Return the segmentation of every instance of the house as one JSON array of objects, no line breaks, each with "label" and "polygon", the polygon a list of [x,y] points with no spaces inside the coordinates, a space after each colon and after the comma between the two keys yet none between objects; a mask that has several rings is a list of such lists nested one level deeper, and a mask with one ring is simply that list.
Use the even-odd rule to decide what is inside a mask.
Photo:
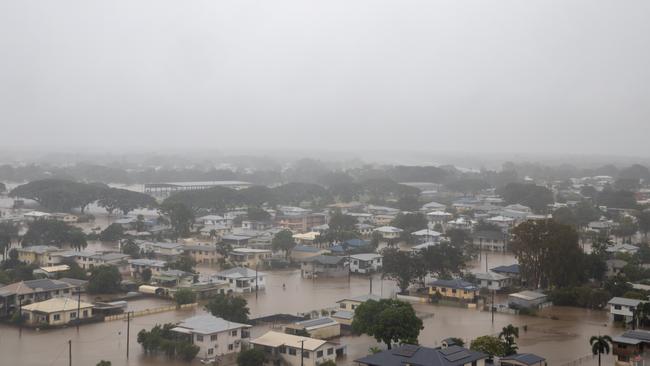
[{"label": "house", "polygon": [[362,223],[358,223],[354,225],[356,230],[362,237],[367,238],[369,238],[374,230],[375,227],[373,225]]},{"label": "house", "polygon": [[298,335],[307,333],[310,337],[320,339],[328,339],[340,336],[341,332],[341,324],[330,317],[324,317],[322,318],[310,319],[292,324],[285,327],[285,333],[290,334]]},{"label": "house", "polygon": [[184,245],[184,252],[188,255],[198,264],[206,264],[211,265],[216,264],[221,256],[218,252],[216,246],[208,244],[209,245]]},{"label": "house", "polygon": [[538,292],[530,291],[520,291],[522,292],[513,293],[508,295],[508,303],[510,307],[517,308],[538,308],[542,305],[547,302],[547,295]]},{"label": "house", "polygon": [[621,366],[631,366],[644,365],[643,360],[647,358],[646,350],[650,344],[650,331],[646,330],[629,330],[620,335],[621,336],[612,337],[612,354],[616,356],[616,365]]},{"label": "house", "polygon": [[320,232],[316,231],[310,231],[310,232],[294,234],[293,238],[297,244],[300,244],[309,245],[313,244],[320,234]]},{"label": "house", "polygon": [[480,352],[474,351],[455,345],[444,348],[435,348],[405,344],[398,347],[374,354],[355,360],[358,364],[368,366],[403,366],[407,365],[428,366],[484,366],[488,355]]},{"label": "house", "polygon": [[303,259],[319,255],[323,255],[329,253],[329,250],[303,245],[296,245],[291,251],[290,258],[294,261],[300,261]]},{"label": "house", "polygon": [[206,215],[195,219],[195,223],[200,224],[198,225],[208,226],[225,225],[226,223],[226,218],[223,217],[218,215]]},{"label": "house", "polygon": [[267,230],[273,227],[273,223],[269,221],[242,220],[242,223],[241,228],[245,230],[256,230],[260,231]]},{"label": "house", "polygon": [[443,296],[441,297],[465,301],[474,301],[478,293],[478,288],[469,282],[460,279],[446,280],[437,279],[429,283],[429,295],[432,296]]},{"label": "house", "polygon": [[609,309],[614,321],[622,321],[627,323],[632,321],[637,308],[640,304],[644,302],[643,300],[625,298],[621,297],[614,297],[608,301]]},{"label": "house", "polygon": [[450,213],[445,212],[440,210],[435,210],[437,211],[432,211],[427,213],[426,216],[428,220],[429,224],[430,227],[434,227],[437,225],[443,226],[443,228],[445,224],[452,219],[453,215]]},{"label": "house", "polygon": [[358,273],[367,274],[377,272],[381,270],[382,266],[383,259],[382,255],[375,253],[365,253],[361,254],[356,254],[350,255],[350,259],[349,270],[354,273]]},{"label": "house", "polygon": [[39,325],[43,324],[52,325],[65,325],[72,321],[90,318],[92,314],[93,305],[89,303],[80,302],[75,299],[67,297],[59,297],[23,306],[21,312],[27,324],[34,325]]},{"label": "house", "polygon": [[341,310],[337,310],[332,316],[330,317],[339,323],[342,324],[349,326],[351,325],[354,315],[354,311]]},{"label": "house", "polygon": [[207,225],[200,229],[200,233],[201,237],[208,239],[214,239],[218,242],[222,241],[223,236],[229,234],[232,230],[230,227],[223,224],[216,225]]},{"label": "house", "polygon": [[163,271],[167,268],[167,263],[166,261],[150,259],[142,258],[134,259],[128,260],[130,276],[133,277],[137,277],[141,276],[144,270],[149,269],[152,274],[158,274]]},{"label": "house", "polygon": [[226,234],[228,235],[223,235],[221,239],[224,244],[228,244],[233,246],[236,247],[242,247],[247,245],[249,241],[253,238],[253,236],[237,234]]},{"label": "house", "polygon": [[260,337],[250,341],[254,348],[262,350],[266,355],[266,361],[265,365],[273,365],[282,364],[292,366],[316,366],[322,363],[330,360],[335,362],[337,354],[336,344],[324,340],[270,331]]},{"label": "house", "polygon": [[471,230],[471,229],[473,225],[474,224],[472,220],[464,218],[465,217],[458,217],[457,219],[449,221],[447,223],[448,228],[453,229],[467,230]]},{"label": "house", "polygon": [[167,287],[184,286],[189,286],[194,282],[195,276],[193,273],[186,272],[181,270],[172,269],[168,269],[152,275],[150,282],[149,283]]},{"label": "house", "polygon": [[181,322],[171,330],[176,333],[182,338],[186,338],[193,344],[199,347],[198,357],[205,361],[214,361],[217,356],[222,356],[237,353],[241,351],[242,340],[248,339],[250,325],[233,322],[207,314],[190,317]]},{"label": "house", "polygon": [[43,279],[32,280],[17,282],[0,288],[0,316],[8,315],[14,310],[22,304],[33,303],[59,297],[70,297],[73,293],[80,292],[86,282],[84,281],[72,283],[63,280]]},{"label": "house", "polygon": [[72,260],[78,264],[82,269],[89,270],[102,265],[111,265],[118,266],[125,263],[131,256],[121,253],[99,253],[91,251],[76,251],[75,250],[62,252],[52,254],[53,262],[57,258],[58,262],[62,263],[68,260]]},{"label": "house", "polygon": [[606,252],[612,254],[629,254],[633,255],[637,253],[639,249],[639,247],[633,245],[627,244],[615,244],[610,246],[605,249]]},{"label": "house", "polygon": [[540,356],[530,353],[519,353],[513,355],[501,357],[500,360],[500,366],[546,366],[546,359]]},{"label": "house", "polygon": [[390,226],[382,226],[375,229],[374,232],[376,232],[380,234],[382,238],[388,240],[392,240],[400,238],[401,235],[403,231],[402,229]]},{"label": "house", "polygon": [[339,306],[340,310],[347,311],[351,311],[353,314],[355,309],[363,303],[369,300],[378,301],[382,299],[381,297],[373,294],[368,294],[349,298],[345,298],[336,302],[340,305]]},{"label": "house", "polygon": [[57,247],[53,246],[40,245],[35,246],[31,246],[19,248],[16,249],[18,253],[18,260],[24,262],[28,264],[35,264],[39,266],[46,266],[54,264],[51,259],[51,254],[61,250]]},{"label": "house", "polygon": [[322,225],[327,223],[327,215],[320,213],[297,213],[295,214],[286,212],[283,214],[276,215],[275,220],[275,225],[281,227],[286,228],[294,232],[303,233],[309,231],[314,227]]},{"label": "house", "polygon": [[236,267],[223,271],[219,272],[213,275],[217,280],[227,281],[229,285],[229,292],[243,293],[248,292],[253,292],[257,290],[264,290],[266,283],[266,273],[260,272],[244,267]]},{"label": "house", "polygon": [[348,268],[346,264],[346,258],[337,256],[318,255],[316,256],[303,259],[301,263],[301,274],[303,278],[332,277],[340,277],[348,274]]},{"label": "house", "polygon": [[235,265],[253,268],[259,265],[264,264],[264,262],[269,260],[272,256],[272,251],[264,249],[242,248],[236,248],[228,253],[228,257]]},{"label": "house", "polygon": [[479,288],[484,288],[490,290],[499,291],[510,286],[512,281],[510,277],[500,274],[492,272],[482,272],[473,274],[477,280]]},{"label": "house", "polygon": [[605,261],[607,267],[607,271],[606,276],[609,277],[613,277],[621,273],[623,269],[628,263],[627,261],[619,259],[609,259]]},{"label": "house", "polygon": [[33,270],[33,275],[39,275],[43,277],[52,278],[57,276],[70,270],[70,265],[58,265],[42,267]]},{"label": "house", "polygon": [[490,269],[490,271],[495,273],[504,275],[510,277],[513,281],[513,283],[518,282],[520,279],[520,265],[518,264],[514,264],[510,265],[503,265],[495,267]]},{"label": "house", "polygon": [[500,231],[494,231],[491,230],[487,231],[478,231],[472,234],[473,241],[473,245],[480,250],[499,251],[505,251],[507,247],[507,235]]},{"label": "house", "polygon": [[411,247],[411,251],[416,254],[421,251],[425,250],[430,247],[437,246],[441,243],[437,242],[425,242]]},{"label": "house", "polygon": [[442,234],[439,232],[432,230],[428,229],[425,229],[417,231],[411,233],[411,234],[415,239],[418,243],[435,242],[439,242]]},{"label": "house", "polygon": [[180,243],[157,242],[141,241],[136,242],[140,248],[141,252],[148,253],[153,252],[157,258],[172,261],[176,260],[178,256],[182,255],[184,250],[184,246]]},{"label": "house", "polygon": [[442,211],[446,209],[446,205],[436,202],[430,202],[422,206],[420,210],[424,212],[435,211]]}]

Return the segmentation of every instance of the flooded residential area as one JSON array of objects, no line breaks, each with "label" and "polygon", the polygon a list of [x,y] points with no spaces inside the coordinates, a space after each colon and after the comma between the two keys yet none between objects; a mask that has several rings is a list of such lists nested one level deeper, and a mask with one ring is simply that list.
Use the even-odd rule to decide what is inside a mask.
[{"label": "flooded residential area", "polygon": [[650,2],[642,0],[474,0],[180,1],[161,0],[0,0],[0,366],[650,366],[650,23]]}]

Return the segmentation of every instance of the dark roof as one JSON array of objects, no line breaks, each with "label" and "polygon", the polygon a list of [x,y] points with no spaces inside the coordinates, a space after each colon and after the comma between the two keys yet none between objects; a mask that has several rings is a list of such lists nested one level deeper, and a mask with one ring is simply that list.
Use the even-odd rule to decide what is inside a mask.
[{"label": "dark roof", "polygon": [[520,274],[520,265],[518,264],[513,264],[511,265],[504,265],[495,267],[490,270],[497,273]]},{"label": "dark roof", "polygon": [[48,279],[38,279],[36,280],[32,280],[24,281],[23,284],[28,287],[35,290],[39,289],[46,290],[51,290],[64,289],[69,288],[68,283],[64,283],[60,281]]},{"label": "dark roof", "polygon": [[642,330],[629,330],[631,331],[626,331],[622,336],[626,338],[637,339],[646,342],[650,342],[650,331]]},{"label": "dark roof", "polygon": [[499,240],[503,241],[505,238],[505,234],[499,231],[489,230],[490,231],[485,230],[487,231],[478,231],[473,234],[474,239],[475,238],[481,238],[493,240]]},{"label": "dark roof", "polygon": [[469,282],[458,279],[452,280],[434,280],[429,284],[433,286],[457,289],[476,290],[476,286]]},{"label": "dark roof", "polygon": [[345,258],[343,257],[333,256],[319,255],[317,256],[312,257],[304,259],[303,258],[303,262],[317,262],[321,264],[331,265],[336,264],[343,262]]},{"label": "dark roof", "polygon": [[503,357],[500,359],[503,361],[513,360],[527,365],[533,365],[538,364],[546,360],[545,358],[531,353],[521,353]]},{"label": "dark roof", "polygon": [[438,348],[433,348],[411,345],[403,345],[394,349],[385,351],[354,360],[362,364],[373,366],[402,366],[405,364],[409,364],[421,366],[461,366],[478,360],[487,358],[488,356],[480,352],[473,351],[459,346],[452,346],[444,349]]},{"label": "dark roof", "polygon": [[343,243],[345,244],[352,247],[358,247],[365,246],[369,244],[369,242],[361,239],[351,239],[347,240]]}]

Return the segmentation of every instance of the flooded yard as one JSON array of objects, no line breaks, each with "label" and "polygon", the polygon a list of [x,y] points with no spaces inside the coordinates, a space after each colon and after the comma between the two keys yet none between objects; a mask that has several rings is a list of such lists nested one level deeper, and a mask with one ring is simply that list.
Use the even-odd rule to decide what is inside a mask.
[{"label": "flooded yard", "polygon": [[[607,312],[563,307],[553,307],[540,312],[539,316],[518,316],[496,313],[493,325],[489,312],[452,307],[423,304],[415,304],[416,311],[423,317],[424,329],[419,338],[421,345],[436,346],[446,337],[459,337],[467,342],[480,335],[500,333],[501,328],[511,323],[521,327],[519,342],[521,352],[534,352],[546,357],[549,365],[562,365],[590,354],[588,339],[591,335],[606,334],[618,334],[621,329],[614,329],[609,322]],[[202,306],[191,310],[175,311],[134,318],[131,323],[130,358],[126,360],[126,321],[116,321],[86,325],[79,328],[37,331],[0,325],[0,352],[2,365],[55,365],[63,366],[68,364],[68,340],[72,340],[72,351],[73,365],[93,365],[102,359],[109,360],[116,366],[137,365],[159,365],[164,360],[143,355],[140,345],[136,343],[137,332],[142,328],[148,329],[159,323],[179,321],[187,317],[203,312]],[[267,291],[247,295],[252,317],[277,313],[293,314],[336,306],[336,301],[345,297],[368,294],[370,283],[368,278],[354,276],[350,278],[311,280],[302,279],[298,270],[269,272]],[[366,336],[346,336],[337,341],[347,345],[348,356],[338,364],[351,365],[355,359],[368,353],[368,348],[377,344],[373,338]],[[396,288],[393,282],[376,277],[373,282],[373,293],[387,297],[394,295]],[[163,306],[169,303],[156,299],[143,299],[130,302],[129,308],[134,310],[149,307]],[[269,326],[258,326],[251,331],[253,337],[263,334]],[[164,361],[166,365],[180,366],[188,363]],[[581,363],[589,365],[595,362],[589,358]]]}]

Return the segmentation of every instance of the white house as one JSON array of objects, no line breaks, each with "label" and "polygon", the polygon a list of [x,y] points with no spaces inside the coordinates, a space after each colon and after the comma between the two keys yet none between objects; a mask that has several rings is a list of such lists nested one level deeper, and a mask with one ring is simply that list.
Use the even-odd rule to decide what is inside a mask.
[{"label": "white house", "polygon": [[379,233],[384,239],[398,239],[403,231],[402,229],[390,226],[383,226],[376,228],[374,231]]},{"label": "white house", "polygon": [[145,269],[150,269],[153,274],[159,274],[167,268],[167,262],[161,260],[157,260],[142,258],[138,259],[134,259],[128,260],[130,273],[131,277],[136,277],[142,274]]},{"label": "white house", "polygon": [[382,269],[383,258],[380,254],[374,253],[365,253],[361,254],[355,254],[350,256],[350,263],[349,267],[351,272],[364,274],[377,272]]},{"label": "white house", "polygon": [[265,290],[266,280],[266,273],[255,271],[255,270],[243,267],[235,267],[215,274],[216,280],[227,281],[229,285],[229,292],[243,293],[248,292],[254,292],[256,289],[261,290]]},{"label": "white house", "polygon": [[195,221],[197,224],[206,226],[219,225],[225,225],[226,223],[226,218],[223,217],[218,215],[208,215],[197,218]]},{"label": "white house", "polygon": [[249,338],[249,331],[250,325],[227,321],[223,319],[207,314],[190,317],[178,324],[172,331],[183,335],[191,341],[195,345],[199,347],[199,351],[197,357],[204,361],[214,361],[217,356],[222,356],[237,353],[241,351],[242,340]]},{"label": "white house", "polygon": [[411,233],[411,235],[415,238],[418,243],[435,242],[439,242],[442,234],[439,232],[432,230],[428,229],[425,229],[417,231]]},{"label": "white house", "polygon": [[477,280],[479,288],[485,288],[491,290],[499,291],[511,285],[511,278],[507,276],[491,272],[483,272],[479,273],[474,274]]},{"label": "white house", "polygon": [[264,351],[267,356],[266,365],[282,364],[292,366],[316,366],[330,360],[335,362],[336,356],[336,344],[323,340],[277,332],[270,331],[260,337],[249,341],[254,347]]},{"label": "white house", "polygon": [[620,297],[613,297],[608,303],[610,309],[610,313],[612,316],[614,321],[621,321],[628,322],[632,321],[635,312],[639,305],[645,301],[636,299],[632,299]]}]

